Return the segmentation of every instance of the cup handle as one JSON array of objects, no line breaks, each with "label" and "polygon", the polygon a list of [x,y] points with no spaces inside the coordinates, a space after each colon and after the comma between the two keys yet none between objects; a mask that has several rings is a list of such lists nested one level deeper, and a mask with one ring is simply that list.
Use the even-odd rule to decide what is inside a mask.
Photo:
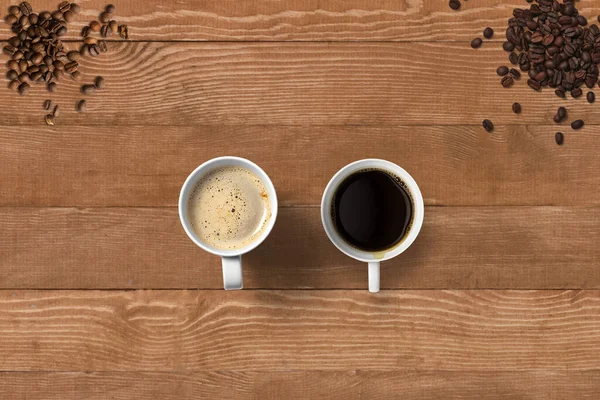
[{"label": "cup handle", "polygon": [[376,293],[380,291],[380,262],[368,262],[368,274],[369,288],[369,292]]},{"label": "cup handle", "polygon": [[222,264],[224,287],[225,290],[237,290],[242,289],[243,285],[242,276],[242,260],[241,256],[235,256],[227,257],[223,256],[222,259]]}]

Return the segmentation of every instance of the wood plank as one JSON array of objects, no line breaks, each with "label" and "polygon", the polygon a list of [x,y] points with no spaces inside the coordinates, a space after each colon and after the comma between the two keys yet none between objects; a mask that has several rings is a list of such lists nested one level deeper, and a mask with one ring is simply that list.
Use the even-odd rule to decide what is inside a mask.
[{"label": "wood plank", "polygon": [[600,355],[596,350],[600,344],[600,291],[391,291],[376,295],[363,291],[246,291],[228,292],[220,291],[25,291],[21,292],[1,291],[0,297],[0,371],[132,371],[309,370],[379,370],[383,369],[435,371],[440,370],[465,371],[597,371],[600,367]]},{"label": "wood plank", "polygon": [[[305,41],[386,40],[402,41],[423,40],[468,40],[481,35],[484,28],[490,26],[497,30],[496,41],[504,38],[504,30],[513,8],[525,6],[520,0],[483,0],[475,2],[464,2],[461,10],[457,12],[450,9],[447,1],[431,0],[376,0],[263,0],[259,1],[243,0],[210,1],[202,0],[180,0],[172,3],[158,0],[140,1],[113,1],[117,6],[116,20],[130,26],[130,37],[134,40],[197,40],[264,41],[301,40]],[[96,18],[106,4],[104,0],[90,0],[82,3],[82,13],[70,25],[69,39],[79,39],[79,32],[86,23]],[[578,1],[578,10],[591,21],[600,13],[600,6],[592,0]],[[35,10],[55,9],[57,3],[53,0],[36,0],[33,4]],[[10,35],[9,26],[0,23],[0,37]]]},{"label": "wood plank", "polygon": [[36,400],[105,400],[109,392],[111,400],[143,400],[152,399],[173,400],[209,398],[272,400],[289,399],[310,399],[385,400],[399,398],[410,400],[469,399],[478,400],[495,400],[499,398],[510,400],[563,400],[569,398],[596,400],[600,395],[600,371],[485,372],[473,371],[460,372],[446,371],[368,371],[226,371],[187,373],[94,373],[83,373],[79,372],[59,373],[34,372],[30,373],[0,373],[0,386],[6,398]]},{"label": "wood plank", "polygon": [[[565,105],[569,108],[569,121],[581,118],[589,124],[600,124],[600,115],[595,104],[589,104],[583,99],[561,100],[550,90],[532,91],[523,78],[511,89],[503,89],[495,72],[498,66],[507,63],[507,56],[498,43],[475,50],[466,42],[450,43],[227,43],[145,42],[125,43],[115,42],[110,45],[112,51],[100,57],[83,59],[81,63],[84,81],[89,82],[97,75],[105,75],[107,88],[90,97],[88,112],[79,114],[73,111],[75,103],[81,96],[77,82],[65,80],[51,97],[64,107],[54,131],[57,136],[65,125],[132,125],[161,126],[206,124],[211,125],[402,125],[471,125],[479,127],[485,117],[497,124],[550,124],[558,106]],[[6,125],[31,124],[42,130],[44,112],[41,107],[48,94],[42,86],[38,86],[27,96],[21,97],[8,90],[0,90],[0,120]],[[515,116],[510,106],[517,100],[523,105],[523,113]],[[579,134],[590,134],[585,127]]]},{"label": "wood plank", "polygon": [[565,146],[559,147],[554,143],[554,126],[499,126],[492,136],[479,127],[409,126],[382,127],[344,126],[211,126],[172,127],[66,126],[56,130],[42,127],[0,127],[0,206],[66,206],[85,207],[108,206],[176,206],[181,186],[187,176],[194,168],[212,157],[229,154],[247,157],[262,166],[273,179],[281,206],[319,205],[325,185],[339,168],[357,159],[373,157],[391,160],[408,170],[419,183],[427,205],[568,205],[599,206],[597,190],[600,185],[600,159],[596,156],[600,150],[600,126],[586,127],[582,133],[566,133]]},{"label": "wood plank", "polygon": [[[74,209],[0,208],[0,215],[3,228],[0,232],[0,288],[101,288],[189,288],[222,289],[222,277],[219,259],[199,249],[188,239],[180,226],[176,209],[136,209],[132,208]],[[533,289],[600,288],[600,249],[595,245],[599,240],[600,209],[552,207],[427,207],[423,231],[415,244],[401,256],[382,264],[382,288],[398,289],[449,288],[455,289],[508,288]],[[318,208],[283,208],[270,238],[258,248],[244,257],[244,283],[246,288],[275,288],[288,289],[367,288],[367,266],[343,255],[329,242],[322,228]]]}]

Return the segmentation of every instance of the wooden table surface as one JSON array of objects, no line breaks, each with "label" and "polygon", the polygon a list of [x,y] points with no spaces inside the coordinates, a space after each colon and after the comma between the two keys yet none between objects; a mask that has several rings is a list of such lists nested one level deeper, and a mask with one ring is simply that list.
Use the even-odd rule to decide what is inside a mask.
[{"label": "wooden table surface", "polygon": [[[512,9],[527,4],[521,0],[468,0],[457,13],[443,0],[136,0],[116,1],[118,21],[129,24],[130,40],[110,42],[109,53],[81,61],[85,81],[103,74],[107,88],[90,98],[87,113],[77,114],[70,108],[80,96],[76,82],[63,82],[51,97],[64,107],[55,127],[44,126],[41,104],[49,96],[40,86],[23,98],[3,87],[0,100],[0,398],[37,400],[148,399],[600,399],[600,112],[583,100],[560,100],[550,91],[532,92],[522,80],[510,89],[502,89],[494,69],[508,62],[500,44]],[[420,184],[426,205],[424,228],[414,245],[400,257],[382,264],[382,292],[367,293],[367,267],[339,253],[323,232],[318,209],[322,192],[331,175],[350,161],[368,157],[385,158],[406,168]],[[255,161],[272,177],[281,203],[276,227],[264,244],[244,258],[244,291],[224,292],[219,259],[200,250],[187,237],[179,223],[176,206],[181,183],[198,164],[220,155],[238,155]],[[571,120],[582,117],[587,125],[577,133],[564,126],[565,146],[555,145],[552,116],[559,105],[568,106]],[[71,25],[69,39],[77,40],[80,27],[98,15],[105,1],[80,1],[83,11]],[[496,30],[495,38],[474,51],[468,43],[488,25]],[[598,0],[581,0],[577,7],[591,22],[600,12]],[[57,7],[58,0],[31,0],[35,10]],[[480,127],[486,117],[497,127],[491,136]],[[9,38],[9,26],[0,23],[0,41]],[[510,112],[514,100],[523,104],[521,116]]]}]

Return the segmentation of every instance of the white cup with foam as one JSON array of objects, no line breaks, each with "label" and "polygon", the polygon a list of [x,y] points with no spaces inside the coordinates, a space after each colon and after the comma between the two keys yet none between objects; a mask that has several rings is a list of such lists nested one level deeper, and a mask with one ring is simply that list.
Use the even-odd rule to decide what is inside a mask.
[{"label": "white cup with foam", "polygon": [[[224,286],[225,290],[231,290],[242,289],[243,285],[242,272],[242,255],[249,252],[261,244],[267,237],[275,224],[278,208],[278,203],[274,185],[266,173],[254,163],[246,159],[232,156],[213,158],[204,163],[194,170],[187,178],[181,189],[178,203],[180,221],[188,237],[198,246],[208,252],[221,257]],[[233,249],[222,249],[214,246],[201,239],[192,226],[188,213],[188,203],[193,190],[198,182],[204,177],[211,172],[223,167],[239,167],[249,170],[261,180],[265,188],[270,208],[270,216],[261,230],[259,235],[242,247]]]}]

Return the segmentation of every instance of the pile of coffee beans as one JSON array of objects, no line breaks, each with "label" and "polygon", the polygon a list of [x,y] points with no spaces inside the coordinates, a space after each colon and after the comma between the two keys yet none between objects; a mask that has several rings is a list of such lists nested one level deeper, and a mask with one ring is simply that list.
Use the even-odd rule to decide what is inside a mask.
[{"label": "pile of coffee beans", "polygon": [[[108,47],[105,38],[112,34],[117,34],[123,39],[128,39],[128,25],[120,25],[111,18],[116,10],[114,5],[108,4],[99,17],[100,21],[93,21],[81,31],[84,43],[79,50],[67,51],[61,39],[67,32],[67,26],[81,10],[79,4],[62,1],[54,12],[44,11],[37,14],[28,2],[10,6],[4,21],[11,25],[11,29],[14,34],[2,51],[11,58],[7,63],[6,77],[9,82],[8,87],[23,95],[29,93],[31,83],[44,83],[49,92],[56,92],[57,82],[66,76],[76,81],[80,81],[79,61],[83,55],[97,56],[108,51]],[[81,92],[90,95],[99,85],[104,86],[104,78],[98,77],[93,85],[82,85]],[[56,105],[51,114],[46,115],[45,120],[48,125],[54,125],[59,109]],[[77,111],[83,111],[85,104],[81,108],[78,101],[76,107]],[[50,104],[46,101],[43,108],[49,110]],[[99,33],[101,39],[94,37],[93,33]]]}]

